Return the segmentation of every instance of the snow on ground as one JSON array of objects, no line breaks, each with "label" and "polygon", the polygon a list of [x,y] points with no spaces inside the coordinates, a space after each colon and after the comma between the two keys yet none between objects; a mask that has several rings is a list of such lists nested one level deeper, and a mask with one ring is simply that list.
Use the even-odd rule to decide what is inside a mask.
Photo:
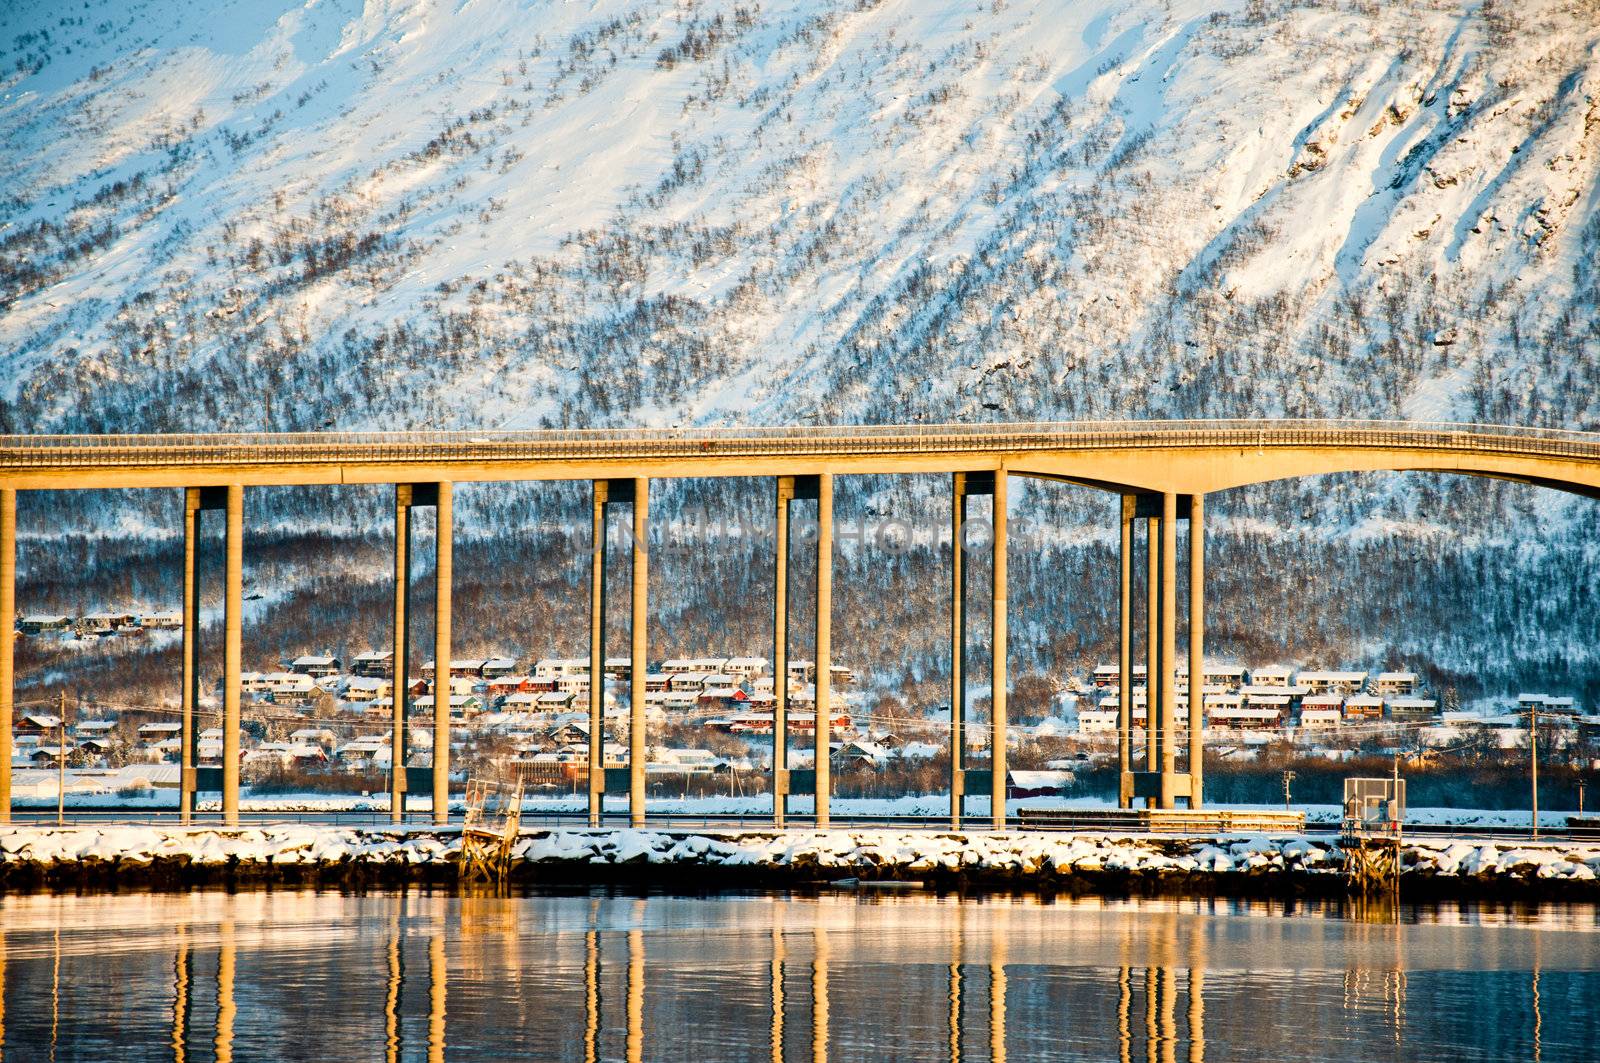
[{"label": "snow on ground", "polygon": [[[1108,872],[1210,874],[1285,872],[1318,875],[1338,873],[1342,856],[1331,840],[1253,835],[1204,839],[1120,836],[1114,833],[904,831],[900,830],[690,831],[618,829],[525,830],[514,856],[535,865],[679,865],[796,871],[819,877],[903,878],[943,873],[1040,877]],[[53,864],[81,861],[186,861],[197,865],[252,864],[444,864],[452,861],[460,840],[452,830],[371,830],[324,826],[284,825],[258,828],[173,828],[128,826],[90,828],[0,827],[0,865]],[[1600,846],[1576,844],[1499,844],[1464,841],[1410,842],[1406,859],[1409,874],[1593,881],[1600,870]]]}]

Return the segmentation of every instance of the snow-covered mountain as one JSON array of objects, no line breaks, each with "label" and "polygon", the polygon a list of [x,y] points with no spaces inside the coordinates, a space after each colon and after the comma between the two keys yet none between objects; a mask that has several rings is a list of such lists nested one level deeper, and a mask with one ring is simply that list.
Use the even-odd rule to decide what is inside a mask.
[{"label": "snow-covered mountain", "polygon": [[944,0],[714,2],[150,3],[113,0],[73,8],[16,0],[0,16],[0,339],[5,344],[5,426],[14,430],[608,424],[1274,414],[1412,416],[1600,427],[1600,344],[1595,313],[1600,247],[1600,4],[1577,2],[1048,2]]},{"label": "snow-covered mountain", "polygon": [[[0,432],[618,425],[1284,415],[1410,417],[1600,428],[1600,4],[1593,0],[1076,0],[792,0],[163,2],[10,0],[0,23]],[[1437,568],[1411,592],[1422,603],[1481,590],[1484,564],[1511,587],[1493,605],[1521,660],[1593,661],[1594,623],[1579,587],[1521,609],[1547,582],[1595,570],[1600,534],[1592,504],[1504,486],[1366,476],[1228,494],[1218,550],[1296,558],[1320,573],[1379,553],[1391,567],[1416,560],[1396,543],[1421,543]],[[1420,637],[1372,615],[1351,629],[1441,653],[1462,669],[1500,648],[1492,629]],[[1239,622],[1253,639],[1294,632],[1294,613]],[[1231,590],[1240,619],[1261,606],[1248,586]],[[1322,547],[1263,533],[1296,526]],[[1472,534],[1439,547],[1439,527]]]}]

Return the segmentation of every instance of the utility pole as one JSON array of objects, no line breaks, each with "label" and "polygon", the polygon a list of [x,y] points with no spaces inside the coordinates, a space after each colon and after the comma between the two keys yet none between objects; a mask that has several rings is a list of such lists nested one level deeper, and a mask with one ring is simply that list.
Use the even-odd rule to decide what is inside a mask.
[{"label": "utility pole", "polygon": [[66,759],[66,693],[62,688],[58,693],[58,720],[59,730],[58,753],[58,795],[57,826],[64,826],[65,763]]},{"label": "utility pole", "polygon": [[1290,770],[1286,770],[1282,772],[1283,780],[1284,806],[1286,811],[1290,810],[1291,802],[1291,782],[1296,776],[1296,772]]},{"label": "utility pole", "polygon": [[1538,776],[1537,735],[1538,707],[1536,703],[1530,706],[1530,751],[1532,794],[1532,837],[1537,839],[1539,835]]}]

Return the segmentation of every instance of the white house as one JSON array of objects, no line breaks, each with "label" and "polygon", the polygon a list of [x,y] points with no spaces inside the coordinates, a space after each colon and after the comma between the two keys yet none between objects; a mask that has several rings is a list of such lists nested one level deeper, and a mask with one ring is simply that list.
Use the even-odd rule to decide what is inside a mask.
[{"label": "white house", "polygon": [[298,674],[310,676],[317,678],[338,674],[340,667],[339,659],[326,655],[302,655],[291,662],[290,671]]},{"label": "white house", "polygon": [[1268,665],[1251,669],[1249,673],[1249,683],[1253,686],[1268,688],[1273,687],[1285,687],[1289,685],[1292,672],[1290,668],[1277,665]]},{"label": "white house", "polygon": [[1359,693],[1366,682],[1368,673],[1364,671],[1309,670],[1298,673],[1295,678],[1296,684],[1314,694],[1334,692],[1345,694]]},{"label": "white house", "polygon": [[1373,679],[1371,685],[1371,693],[1384,696],[1409,696],[1415,694],[1418,684],[1418,674],[1410,671],[1390,671],[1377,674]]}]

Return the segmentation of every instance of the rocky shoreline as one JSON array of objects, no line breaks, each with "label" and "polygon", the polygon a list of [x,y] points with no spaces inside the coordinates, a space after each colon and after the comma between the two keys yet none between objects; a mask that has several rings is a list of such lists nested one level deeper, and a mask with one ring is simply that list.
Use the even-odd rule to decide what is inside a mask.
[{"label": "rocky shoreline", "polygon": [[[1280,896],[1340,896],[1348,890],[1336,837],[1318,835],[1205,838],[1038,831],[1000,833],[881,829],[819,830],[525,829],[515,846],[510,882],[513,887],[606,885],[702,890],[809,887],[874,882],[918,883],[933,889],[1021,890],[1066,893]],[[357,888],[410,884],[455,885],[460,837],[455,829],[393,829],[287,825],[239,828],[118,826],[67,828],[35,826],[0,828],[0,890],[103,889],[258,885]],[[1414,898],[1553,899],[1600,900],[1600,844],[1430,839],[1405,843],[1401,895]]]}]

